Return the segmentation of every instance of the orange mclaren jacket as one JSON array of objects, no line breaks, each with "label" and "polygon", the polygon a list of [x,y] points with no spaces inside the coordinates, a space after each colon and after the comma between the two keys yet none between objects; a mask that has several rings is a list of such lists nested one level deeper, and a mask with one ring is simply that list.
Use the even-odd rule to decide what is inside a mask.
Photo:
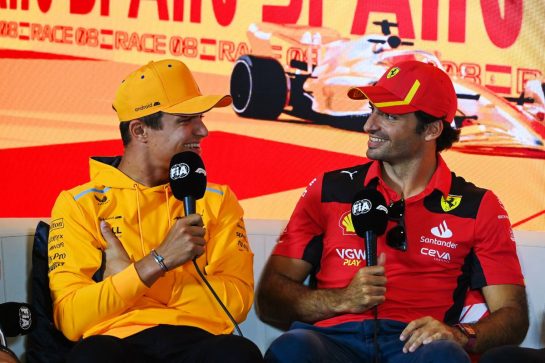
[{"label": "orange mclaren jacket", "polygon": [[[215,334],[231,333],[233,325],[198,275],[191,261],[170,271],[148,288],[141,282],[133,263],[122,271],[105,279],[99,278],[105,244],[99,228],[99,221],[105,219],[111,226],[113,231],[120,240],[132,261],[138,261],[161,243],[177,218],[183,217],[183,203],[173,197],[168,184],[154,187],[147,187],[134,181],[113,166],[90,159],[91,182],[61,193],[53,207],[48,247],[50,287],[53,301],[53,313],[56,326],[72,341],[98,334],[112,335],[122,338],[159,324],[195,326]],[[204,197],[196,202],[196,212],[201,214],[206,228],[206,252],[196,261],[212,286],[238,323],[244,320],[253,302],[253,254],[247,241],[242,210],[234,194],[227,186],[208,184]]]}]

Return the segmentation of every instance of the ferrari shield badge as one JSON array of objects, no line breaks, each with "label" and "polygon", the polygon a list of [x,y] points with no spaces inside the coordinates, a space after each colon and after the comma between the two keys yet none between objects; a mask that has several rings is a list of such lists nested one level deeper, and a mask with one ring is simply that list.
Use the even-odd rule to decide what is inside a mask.
[{"label": "ferrari shield badge", "polygon": [[455,195],[451,195],[449,194],[446,199],[442,196],[441,199],[441,205],[442,209],[444,212],[448,212],[455,209],[456,208],[460,205],[462,197],[460,196]]}]

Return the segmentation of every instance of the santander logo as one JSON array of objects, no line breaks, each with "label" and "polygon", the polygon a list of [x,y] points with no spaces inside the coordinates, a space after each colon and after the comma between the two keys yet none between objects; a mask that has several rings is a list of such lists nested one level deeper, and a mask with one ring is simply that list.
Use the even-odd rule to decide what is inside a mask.
[{"label": "santander logo", "polygon": [[434,236],[442,238],[449,238],[453,236],[453,232],[449,229],[445,220],[442,220],[444,221],[437,226],[432,228],[431,232]]}]

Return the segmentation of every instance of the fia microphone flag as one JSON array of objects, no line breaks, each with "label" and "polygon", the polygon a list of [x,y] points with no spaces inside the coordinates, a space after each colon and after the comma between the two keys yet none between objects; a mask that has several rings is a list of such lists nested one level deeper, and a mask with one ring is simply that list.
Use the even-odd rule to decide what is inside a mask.
[{"label": "fia microphone flag", "polygon": [[29,304],[12,302],[8,302],[0,304],[0,328],[3,334],[8,337],[15,337],[15,336],[28,334],[34,327],[33,310]]},{"label": "fia microphone flag", "polygon": [[175,198],[184,202],[184,210],[186,215],[195,213],[195,201],[203,197],[206,190],[206,182],[207,184],[206,172],[203,161],[199,155],[190,151],[186,151],[176,154],[171,160],[169,174],[169,179],[172,192]]},{"label": "fia microphone flag", "polygon": [[351,211],[351,216],[354,228],[357,235],[365,239],[366,255],[366,261],[368,266],[376,265],[377,261],[377,254],[376,237],[383,234],[386,230],[388,219],[388,211],[384,197],[376,189],[363,189],[354,196]]}]

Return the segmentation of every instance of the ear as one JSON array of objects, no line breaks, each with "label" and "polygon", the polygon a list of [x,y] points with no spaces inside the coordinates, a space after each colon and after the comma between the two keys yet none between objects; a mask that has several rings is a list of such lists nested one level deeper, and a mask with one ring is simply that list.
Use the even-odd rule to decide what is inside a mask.
[{"label": "ear", "polygon": [[129,128],[130,136],[131,134],[131,139],[136,140],[136,141],[146,143],[147,141],[147,128],[141,120],[138,119],[130,121]]},{"label": "ear", "polygon": [[441,134],[443,130],[443,121],[441,120],[437,120],[426,125],[426,128],[424,132],[424,136],[426,141],[430,141],[438,138]]}]

